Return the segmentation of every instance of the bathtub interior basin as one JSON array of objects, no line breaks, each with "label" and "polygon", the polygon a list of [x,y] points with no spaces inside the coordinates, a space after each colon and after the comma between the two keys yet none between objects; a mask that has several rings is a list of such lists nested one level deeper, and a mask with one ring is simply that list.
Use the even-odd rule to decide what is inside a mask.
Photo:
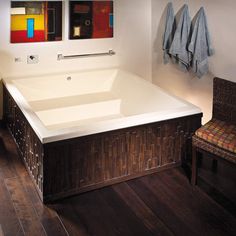
[{"label": "bathtub interior basin", "polygon": [[42,142],[49,142],[111,130],[174,118],[189,115],[196,114],[201,112],[199,108],[187,102],[167,93],[160,88],[131,73],[116,68],[114,69],[107,69],[55,75],[24,78],[13,78],[4,79],[5,85],[14,98]]}]

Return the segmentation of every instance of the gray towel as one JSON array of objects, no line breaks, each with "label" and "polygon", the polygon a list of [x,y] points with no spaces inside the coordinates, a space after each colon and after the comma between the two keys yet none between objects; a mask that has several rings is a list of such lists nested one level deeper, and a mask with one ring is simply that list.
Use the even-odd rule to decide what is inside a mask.
[{"label": "gray towel", "polygon": [[176,57],[179,62],[180,67],[184,70],[188,70],[191,60],[191,53],[187,50],[187,46],[189,41],[189,36],[191,28],[191,20],[189,14],[188,6],[185,4],[183,7],[176,31],[174,37],[172,44],[169,51],[172,55]]},{"label": "gray towel", "polygon": [[167,6],[166,20],[165,25],[165,29],[163,37],[163,46],[164,54],[163,59],[164,57],[164,62],[165,64],[169,62],[170,57],[169,50],[174,37],[174,33],[176,28],[176,23],[174,13],[173,6],[172,2],[169,2]]},{"label": "gray towel", "polygon": [[201,7],[197,14],[197,16],[192,35],[190,44],[189,45],[188,49],[193,55],[193,63],[192,61],[193,72],[200,78],[205,74],[208,72],[208,56],[210,56],[213,54],[213,50],[211,45],[209,32],[205,12],[203,7]]}]

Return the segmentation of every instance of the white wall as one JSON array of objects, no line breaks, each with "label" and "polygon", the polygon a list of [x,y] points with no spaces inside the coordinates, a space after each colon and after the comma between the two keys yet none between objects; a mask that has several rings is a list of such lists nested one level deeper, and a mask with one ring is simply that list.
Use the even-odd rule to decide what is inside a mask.
[{"label": "white wall", "polygon": [[121,67],[141,76],[142,77],[151,81],[152,79],[152,74],[151,70],[152,64],[152,42],[151,38],[152,34],[151,23],[152,18],[151,15],[152,11],[151,6],[151,0],[117,0],[117,13],[120,17],[117,26],[117,30],[119,33],[120,37],[117,43],[118,49],[120,53],[120,63]]},{"label": "white wall", "polygon": [[182,0],[172,0],[175,12],[176,14],[185,2],[189,7],[191,17],[194,17],[201,6],[205,8],[208,20],[209,29],[211,34],[212,42],[216,54],[209,58],[210,68],[210,73],[200,79],[188,73],[181,72],[177,67],[172,64],[164,65],[162,58],[162,37],[165,18],[165,12],[168,1],[164,0],[152,0],[152,19],[153,65],[153,82],[178,96],[183,98],[201,107],[204,114],[203,122],[205,122],[211,118],[212,102],[212,80],[214,76],[221,77],[229,80],[236,81],[236,43],[235,45],[236,29],[235,25],[236,19],[236,1],[232,0],[223,1],[221,0],[190,0],[186,1]]},{"label": "white wall", "polygon": [[[114,38],[104,39],[76,40],[68,40],[68,0],[64,0],[65,8],[64,14],[63,41],[58,42],[10,44],[10,0],[0,0],[0,74],[2,77],[40,74],[68,71],[74,71],[95,68],[102,68],[118,66],[131,71],[141,76],[146,79],[151,80],[151,0],[114,0]],[[87,58],[67,60],[57,61],[57,54],[61,53],[65,55],[101,52],[105,52],[112,48],[116,53],[115,56]],[[35,54],[39,55],[39,64],[27,65],[27,55]],[[14,62],[15,57],[20,57],[23,62]],[[2,104],[0,106],[0,120],[2,116]],[[0,90],[0,104],[1,104],[2,89]]]}]

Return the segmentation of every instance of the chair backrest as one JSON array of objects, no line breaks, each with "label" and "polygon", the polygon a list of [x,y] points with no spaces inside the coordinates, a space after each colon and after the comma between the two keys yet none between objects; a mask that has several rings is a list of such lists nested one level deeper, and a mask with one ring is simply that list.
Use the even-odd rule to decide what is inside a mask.
[{"label": "chair backrest", "polygon": [[236,83],[230,81],[215,77],[214,79],[213,88],[213,118],[215,118],[232,123],[236,125]]}]

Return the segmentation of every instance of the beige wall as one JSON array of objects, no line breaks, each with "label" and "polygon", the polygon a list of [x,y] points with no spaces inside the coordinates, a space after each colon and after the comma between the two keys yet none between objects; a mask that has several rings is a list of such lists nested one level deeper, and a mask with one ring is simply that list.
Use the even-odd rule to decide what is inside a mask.
[{"label": "beige wall", "polygon": [[120,56],[120,66],[125,69],[136,74],[140,75],[144,78],[151,81],[152,79],[152,40],[151,38],[152,34],[152,30],[151,25],[152,17],[151,0],[117,0],[117,12],[120,17],[117,26],[117,31],[119,32],[120,36],[119,40],[117,44],[119,48]]},{"label": "beige wall", "polygon": [[210,69],[210,73],[200,79],[191,74],[182,72],[175,66],[173,64],[163,65],[162,55],[163,55],[161,46],[164,23],[165,9],[168,1],[164,0],[152,0],[152,20],[153,62],[153,82],[178,96],[183,98],[195,104],[201,108],[204,114],[203,123],[210,119],[212,106],[212,80],[215,75],[236,82],[236,30],[235,24],[236,20],[236,0],[228,0],[224,1],[220,0],[191,0],[187,1],[181,0],[172,0],[175,12],[176,14],[185,2],[189,7],[191,17],[194,17],[201,6],[205,8],[212,40],[212,43],[216,54],[209,58]]}]

